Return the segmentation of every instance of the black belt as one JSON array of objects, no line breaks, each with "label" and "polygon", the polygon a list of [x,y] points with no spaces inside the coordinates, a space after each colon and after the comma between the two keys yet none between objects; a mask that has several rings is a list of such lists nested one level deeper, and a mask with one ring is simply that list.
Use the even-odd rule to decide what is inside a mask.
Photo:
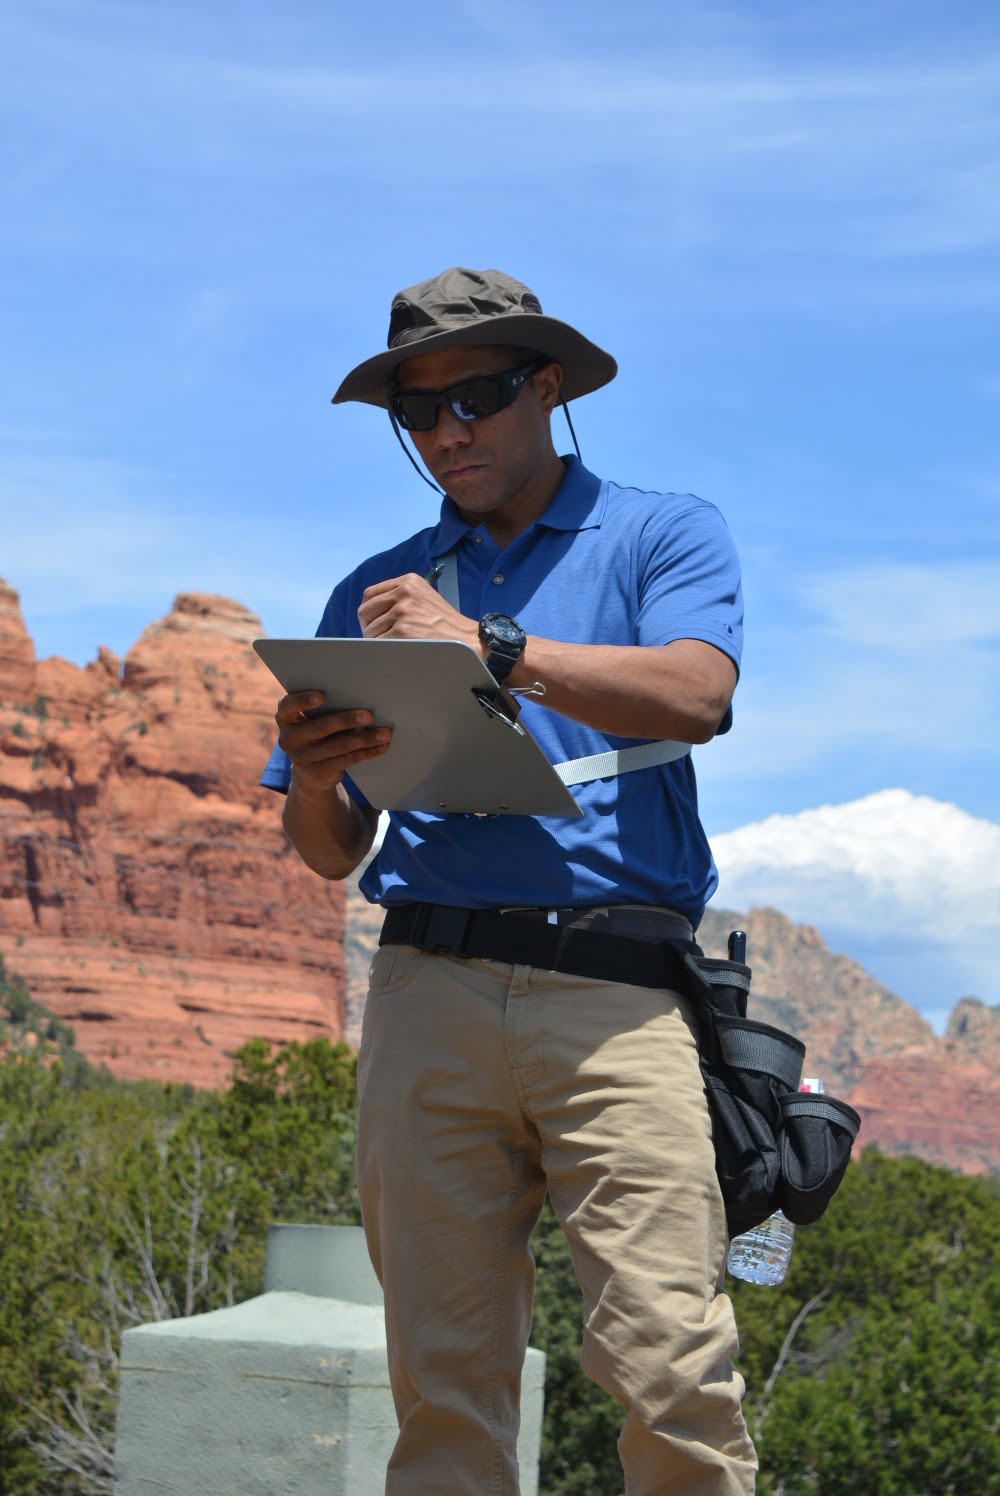
[{"label": "black belt", "polygon": [[612,982],[684,991],[689,981],[683,955],[701,953],[694,941],[638,939],[545,922],[518,913],[468,909],[429,903],[409,903],[388,909],[379,938],[379,945],[395,943],[415,946],[428,951],[496,960]]}]

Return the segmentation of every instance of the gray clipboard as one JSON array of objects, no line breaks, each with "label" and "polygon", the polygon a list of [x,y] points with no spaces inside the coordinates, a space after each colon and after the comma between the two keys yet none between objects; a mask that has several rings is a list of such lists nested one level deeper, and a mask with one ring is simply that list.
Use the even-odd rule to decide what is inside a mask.
[{"label": "gray clipboard", "polygon": [[350,776],[374,807],[444,813],[527,814],[578,818],[583,812],[531,735],[516,717],[517,703],[497,686],[476,649],[458,641],[354,639],[261,639],[254,640],[253,648],[287,691],[322,690],[326,700],[318,712],[366,707],[373,711],[375,724],[393,727],[393,739],[386,754],[351,767]]}]

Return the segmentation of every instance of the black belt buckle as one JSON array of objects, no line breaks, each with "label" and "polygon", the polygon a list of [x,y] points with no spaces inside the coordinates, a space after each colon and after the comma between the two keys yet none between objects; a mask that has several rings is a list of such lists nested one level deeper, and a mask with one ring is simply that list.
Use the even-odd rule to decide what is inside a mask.
[{"label": "black belt buckle", "polygon": [[432,905],[421,941],[423,948],[435,953],[464,954],[464,944],[473,910],[445,905]]}]

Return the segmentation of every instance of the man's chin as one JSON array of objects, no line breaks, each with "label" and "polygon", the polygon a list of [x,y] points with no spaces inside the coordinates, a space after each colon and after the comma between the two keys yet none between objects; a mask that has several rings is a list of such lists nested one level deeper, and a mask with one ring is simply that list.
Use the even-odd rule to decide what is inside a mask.
[{"label": "man's chin", "polygon": [[462,510],[473,511],[478,514],[487,514],[497,507],[502,497],[486,482],[477,482],[474,474],[466,480],[439,479],[442,488]]}]

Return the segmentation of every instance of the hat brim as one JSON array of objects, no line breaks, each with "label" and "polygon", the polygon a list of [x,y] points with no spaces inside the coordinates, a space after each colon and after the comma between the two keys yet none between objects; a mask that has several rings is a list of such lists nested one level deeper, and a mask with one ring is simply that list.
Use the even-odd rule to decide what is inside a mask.
[{"label": "hat brim", "polygon": [[357,401],[388,409],[388,395],[396,369],[407,359],[433,351],[459,346],[512,346],[543,354],[560,363],[563,369],[563,395],[567,401],[578,398],[608,384],[618,372],[615,359],[568,324],[542,314],[518,312],[474,321],[469,326],[421,337],[403,335],[396,346],[359,364],[344,378],[331,402]]}]

